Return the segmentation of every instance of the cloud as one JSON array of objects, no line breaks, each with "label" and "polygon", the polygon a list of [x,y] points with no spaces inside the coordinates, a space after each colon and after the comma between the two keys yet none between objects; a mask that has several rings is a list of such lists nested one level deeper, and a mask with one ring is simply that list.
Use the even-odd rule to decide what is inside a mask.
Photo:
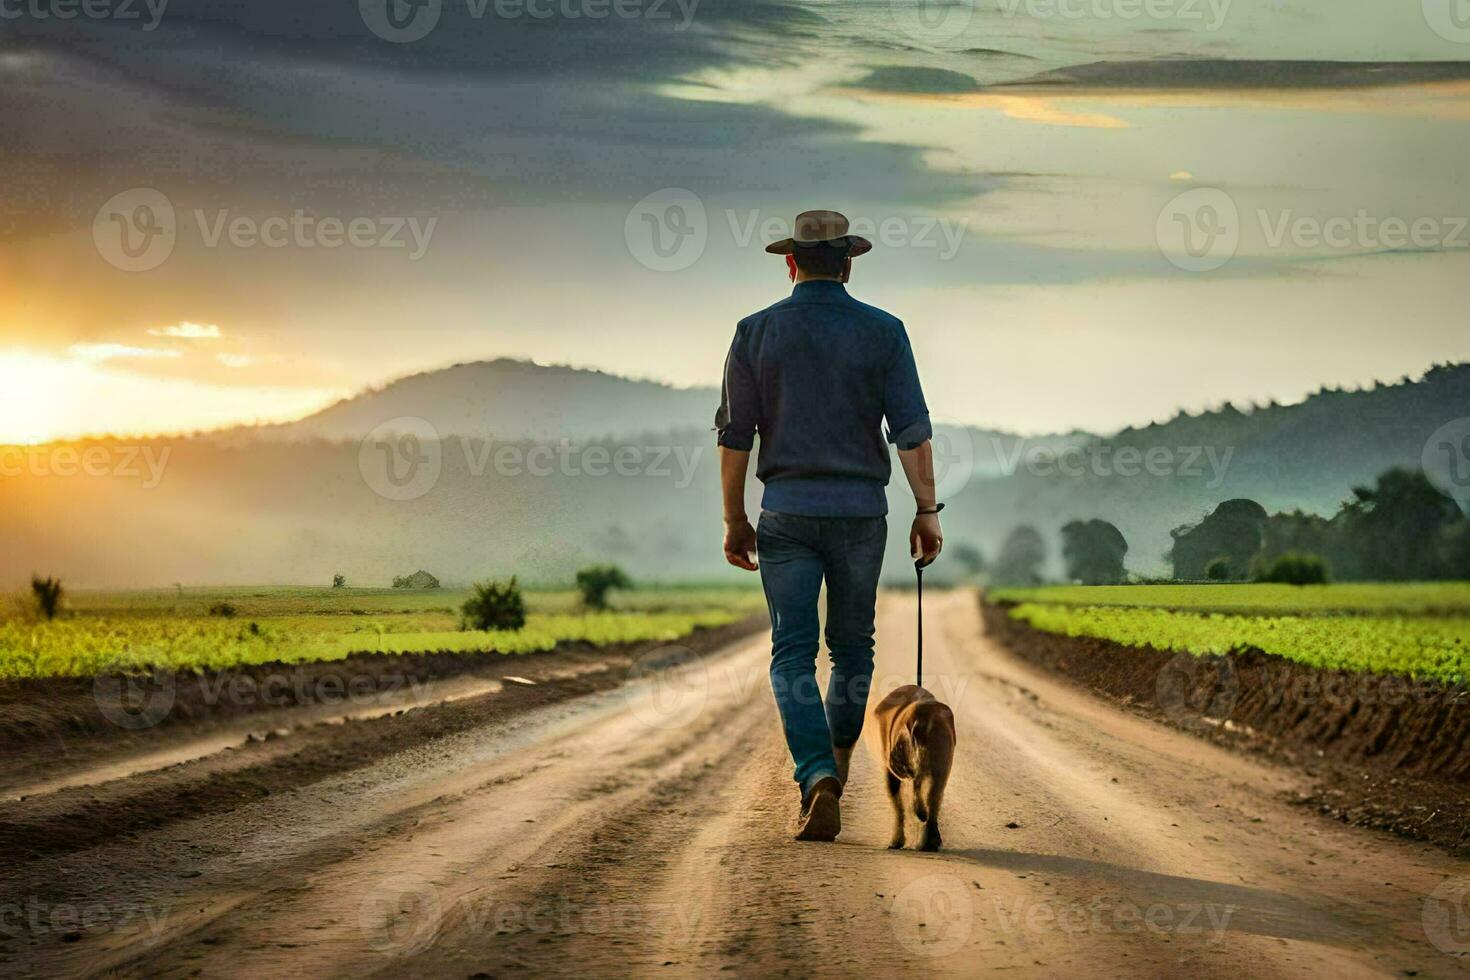
[{"label": "cloud", "polygon": [[68,349],[69,355],[79,360],[91,363],[97,363],[120,358],[178,358],[181,354],[175,350],[138,347],[115,343],[80,343],[71,345]]},{"label": "cloud", "polygon": [[208,324],[199,324],[185,321],[168,327],[149,329],[148,332],[151,336],[190,339],[218,339],[223,335],[218,325]]},{"label": "cloud", "polygon": [[259,359],[253,356],[240,354],[226,353],[220,353],[215,356],[219,363],[229,368],[236,369],[242,369],[256,364]]}]

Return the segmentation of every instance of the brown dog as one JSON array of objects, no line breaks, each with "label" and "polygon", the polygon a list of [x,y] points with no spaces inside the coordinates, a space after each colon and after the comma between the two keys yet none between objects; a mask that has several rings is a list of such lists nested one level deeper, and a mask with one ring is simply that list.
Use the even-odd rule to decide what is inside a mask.
[{"label": "brown dog", "polygon": [[938,851],[942,842],[939,826],[939,811],[954,755],[956,735],[952,710],[924,689],[914,685],[904,685],[891,692],[876,705],[869,729],[871,746],[885,771],[887,791],[894,809],[895,821],[890,848],[902,848],[906,841],[902,786],[905,780],[910,781],[914,815],[924,825],[919,850]]}]

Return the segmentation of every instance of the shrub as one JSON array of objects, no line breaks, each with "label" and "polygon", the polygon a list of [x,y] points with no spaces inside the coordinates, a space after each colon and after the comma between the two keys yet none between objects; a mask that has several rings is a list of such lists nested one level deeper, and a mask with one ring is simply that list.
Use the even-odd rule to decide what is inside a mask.
[{"label": "shrub", "polygon": [[1279,583],[1298,585],[1325,584],[1329,578],[1327,565],[1323,559],[1315,555],[1300,553],[1288,553],[1277,558],[1258,579],[1262,582]]},{"label": "shrub", "polygon": [[343,588],[346,584],[346,580],[344,575],[339,573],[334,575],[332,585],[333,589]]},{"label": "shrub", "polygon": [[507,582],[491,581],[474,584],[472,596],[463,603],[462,610],[466,622],[476,630],[513,630],[522,628],[527,620],[524,599],[516,578],[512,577]]},{"label": "shrub", "polygon": [[1234,578],[1229,558],[1221,556],[1211,560],[1206,567],[1205,574],[1208,581],[1227,581]]},{"label": "shrub", "polygon": [[208,614],[212,616],[226,618],[233,618],[237,612],[236,606],[228,602],[218,602],[208,607]]},{"label": "shrub", "polygon": [[54,619],[59,611],[61,600],[64,594],[64,590],[59,579],[52,577],[42,578],[33,574],[31,581],[32,592],[39,612],[45,619],[50,620]]},{"label": "shrub", "polygon": [[632,581],[621,568],[615,565],[597,565],[582,569],[576,575],[576,585],[582,595],[584,604],[590,608],[597,609],[607,609],[607,593],[613,589],[629,589],[633,587]]}]

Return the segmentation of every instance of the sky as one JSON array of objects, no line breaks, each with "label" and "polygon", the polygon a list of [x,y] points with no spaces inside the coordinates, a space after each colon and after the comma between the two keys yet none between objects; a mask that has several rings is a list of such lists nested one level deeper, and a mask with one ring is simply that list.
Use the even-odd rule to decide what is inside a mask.
[{"label": "sky", "polygon": [[1433,362],[1470,359],[1460,297],[1470,262],[1465,154],[1470,147],[1470,27],[1453,0],[891,0],[831,3],[736,0],[381,0],[326,4],[284,0],[99,0],[82,16],[56,0],[0,3],[0,392],[0,442],[30,442],[85,432],[180,432],[246,421],[288,419],[397,376],[463,361],[514,355],[690,385],[715,385],[735,321],[786,293],[784,264],[761,251],[805,207],[843,210],[876,245],[856,262],[850,291],[905,320],[935,416],[1032,434],[1078,427],[1101,432],[1229,402],[1294,401],[1315,388],[1418,375]]}]

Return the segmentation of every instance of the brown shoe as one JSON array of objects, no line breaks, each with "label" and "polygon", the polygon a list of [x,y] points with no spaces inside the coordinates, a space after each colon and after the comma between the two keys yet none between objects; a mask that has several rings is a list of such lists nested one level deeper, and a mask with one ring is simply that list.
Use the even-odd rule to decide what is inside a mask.
[{"label": "brown shoe", "polygon": [[842,784],[837,778],[828,776],[821,779],[814,785],[803,804],[795,840],[829,842],[835,840],[841,829],[839,798],[842,792]]}]

